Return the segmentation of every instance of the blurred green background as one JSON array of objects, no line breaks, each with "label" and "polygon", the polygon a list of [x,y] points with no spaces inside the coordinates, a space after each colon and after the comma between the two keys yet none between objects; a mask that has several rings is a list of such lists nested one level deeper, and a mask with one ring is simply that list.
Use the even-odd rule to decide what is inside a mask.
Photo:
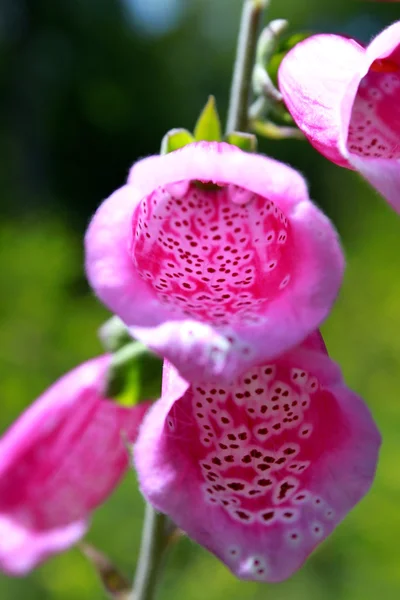
[{"label": "blurred green background", "polygon": [[[101,351],[95,332],[108,313],[95,301],[85,281],[82,264],[82,236],[90,215],[101,200],[124,181],[129,166],[138,157],[158,151],[160,140],[167,129],[179,126],[191,128],[209,93],[215,94],[221,114],[225,116],[241,0],[0,0],[0,268],[2,283],[0,298],[0,433],[54,379],[81,361]],[[230,600],[359,600],[400,598],[400,220],[357,175],[330,164],[303,141],[262,142],[261,150],[296,166],[309,178],[312,196],[334,220],[341,234],[348,262],[345,282],[335,309],[323,329],[331,355],[341,364],[348,383],[368,401],[385,437],[377,479],[372,491],[291,580],[274,586],[239,582],[208,553],[185,538],[171,551],[159,595],[160,600],[219,600],[226,597]],[[400,16],[400,4],[389,5],[342,0],[273,0],[269,16],[288,18],[293,30],[337,31],[365,41]],[[0,576],[0,599],[89,599],[105,597],[90,564],[74,549],[53,559],[23,580]],[[131,472],[121,487],[95,515],[88,539],[109,554],[130,576],[137,556],[143,507]]]}]

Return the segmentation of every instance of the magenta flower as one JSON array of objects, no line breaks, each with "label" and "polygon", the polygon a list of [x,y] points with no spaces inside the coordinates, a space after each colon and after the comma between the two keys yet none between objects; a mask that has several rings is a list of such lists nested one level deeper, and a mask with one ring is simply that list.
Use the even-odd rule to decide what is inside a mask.
[{"label": "magenta flower", "polygon": [[68,548],[85,533],[91,511],[104,501],[114,488],[127,468],[129,460],[125,441],[134,441],[141,420],[148,406],[141,404],[132,408],[121,407],[101,396],[104,378],[109,361],[109,356],[102,356],[83,364],[60,379],[52,386],[20,417],[0,440],[0,569],[12,575],[23,575],[50,555]]},{"label": "magenta flower", "polygon": [[305,183],[300,174],[283,164],[259,155],[247,153],[225,143],[203,142],[191,144],[166,156],[154,156],[140,161],[133,166],[126,186],[118,190],[100,206],[89,227],[86,237],[86,261],[88,278],[99,298],[129,326],[132,334],[175,365],[187,379],[217,379],[228,380],[253,364],[268,360],[304,339],[327,315],[339,288],[343,270],[343,258],[336,234],[330,222],[309,199]]},{"label": "magenta flower", "polygon": [[325,34],[313,36],[296,45],[282,61],[279,71],[279,85],[288,108],[297,124],[317,150],[332,161],[342,166],[355,169],[386,198],[396,211],[400,211],[400,23],[397,22],[379,34],[365,49],[354,40],[335,35]]},{"label": "magenta flower", "polygon": [[181,378],[175,369],[167,363],[164,373],[162,398],[148,411],[133,452],[142,493],[155,508],[165,513],[191,537],[217,556],[240,578],[276,582],[289,577],[367,492],[374,477],[380,440],[380,435],[364,402],[344,385],[338,367],[330,360],[319,339],[315,338],[269,363],[253,368],[227,385],[208,382],[191,384]]}]

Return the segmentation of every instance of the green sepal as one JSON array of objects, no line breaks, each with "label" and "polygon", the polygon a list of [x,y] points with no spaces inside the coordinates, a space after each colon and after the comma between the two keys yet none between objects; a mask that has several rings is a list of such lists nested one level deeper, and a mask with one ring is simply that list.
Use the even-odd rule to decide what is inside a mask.
[{"label": "green sepal", "polygon": [[198,119],[194,131],[194,136],[196,141],[221,141],[222,139],[221,125],[214,97],[210,96]]},{"label": "green sepal", "polygon": [[194,137],[188,130],[181,128],[176,128],[167,132],[164,136],[161,143],[161,147],[160,154],[164,155],[179,149],[195,141]]},{"label": "green sepal", "polygon": [[256,136],[250,133],[240,132],[233,132],[225,135],[225,141],[230,144],[238,147],[242,150],[248,152],[256,152],[257,148],[257,140]]},{"label": "green sepal", "polygon": [[125,325],[119,317],[113,316],[104,323],[98,330],[98,335],[101,342],[106,351],[111,352],[115,352],[128,343],[132,342],[132,337],[129,333]]},{"label": "green sepal", "polygon": [[162,360],[151,352],[144,344],[133,340],[132,342],[124,346],[112,355],[111,363],[108,370],[104,393],[105,397],[112,399],[121,406],[132,407],[144,401],[155,400],[160,397],[161,390]]}]

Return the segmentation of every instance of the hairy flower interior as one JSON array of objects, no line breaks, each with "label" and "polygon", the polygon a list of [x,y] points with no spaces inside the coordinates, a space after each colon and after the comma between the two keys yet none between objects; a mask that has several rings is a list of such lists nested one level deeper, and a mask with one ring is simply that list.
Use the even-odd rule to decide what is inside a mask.
[{"label": "hairy flower interior", "polygon": [[[178,461],[179,452],[189,453],[195,470],[204,502],[227,514],[232,521],[251,527],[281,529],[284,544],[291,548],[322,538],[336,514],[328,499],[313,491],[326,457],[335,447],[339,447],[346,428],[334,398],[330,392],[322,389],[316,377],[304,370],[280,363],[254,368],[228,387],[206,384],[193,386],[181,400],[175,403],[168,416],[166,426]],[[265,575],[263,563],[268,564],[267,557],[258,556],[254,572],[262,579]],[[240,559],[240,546],[227,548],[227,558]],[[192,419],[194,423],[193,430],[187,427]]]},{"label": "hairy flower interior", "polygon": [[161,302],[173,313],[216,325],[251,324],[262,322],[270,302],[282,294],[294,274],[294,245],[289,222],[281,210],[266,198],[234,185],[228,185],[214,189],[199,187],[197,183],[180,182],[154,191],[149,197],[143,199],[133,221],[132,258],[141,278],[147,281]]},{"label": "hairy flower interior", "polygon": [[395,159],[400,158],[400,146],[398,141],[400,134],[400,109],[398,98],[400,87],[400,61],[396,54],[392,58],[375,61],[367,74],[360,83],[356,97],[353,105],[348,134],[347,145],[351,153],[361,156],[375,158]]}]

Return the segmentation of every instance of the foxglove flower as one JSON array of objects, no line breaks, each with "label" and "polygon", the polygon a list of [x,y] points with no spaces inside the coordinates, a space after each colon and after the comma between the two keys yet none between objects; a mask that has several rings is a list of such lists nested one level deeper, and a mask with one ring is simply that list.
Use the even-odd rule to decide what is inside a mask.
[{"label": "foxglove flower", "polygon": [[0,569],[12,575],[23,575],[51,554],[64,550],[74,543],[85,533],[91,511],[104,501],[117,484],[128,466],[129,458],[125,443],[136,438],[137,430],[148,404],[141,404],[132,408],[125,408],[105,399],[102,390],[109,357],[105,355],[85,363],[60,379],[41,396],[14,424],[0,440]]},{"label": "foxglove flower", "polygon": [[86,262],[89,281],[100,299],[125,322],[134,336],[171,362],[190,380],[202,378],[228,380],[252,365],[271,358],[304,339],[327,315],[337,293],[342,278],[343,258],[336,234],[330,222],[309,199],[304,178],[288,166],[263,156],[247,153],[225,143],[204,142],[191,144],[166,156],[152,156],[133,165],[127,185],[117,191],[100,206],[89,227],[86,237]]},{"label": "foxglove flower", "polygon": [[315,338],[270,362],[253,368],[227,385],[207,382],[191,384],[183,379],[171,365],[165,365],[162,398],[150,409],[143,422],[134,451],[134,458],[142,493],[156,509],[166,514],[191,537],[217,556],[240,578],[274,582],[284,580],[299,568],[311,551],[327,536],[369,489],[375,472],[380,436],[368,409],[361,399],[344,385],[338,367],[331,361],[319,339]]},{"label": "foxglove flower", "polygon": [[284,58],[279,69],[279,85],[286,104],[296,123],[316,149],[329,159],[339,165],[357,170],[362,175],[386,198],[396,211],[400,211],[400,21],[381,32],[366,49],[353,40],[336,35],[326,34],[312,36],[296,45]]}]

